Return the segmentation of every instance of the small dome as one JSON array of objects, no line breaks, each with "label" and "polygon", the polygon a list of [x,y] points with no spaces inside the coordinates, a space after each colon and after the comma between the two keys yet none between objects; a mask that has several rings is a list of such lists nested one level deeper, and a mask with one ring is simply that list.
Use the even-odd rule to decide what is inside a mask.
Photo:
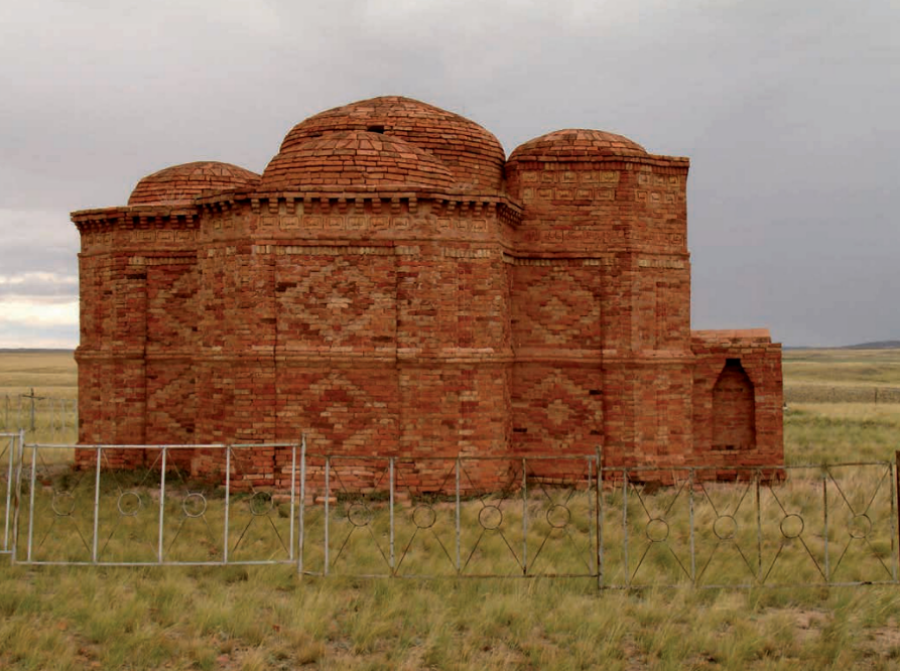
[{"label": "small dome", "polygon": [[498,190],[501,184],[505,152],[495,136],[479,125],[461,116],[413,99],[396,96],[385,96],[357,102],[322,112],[296,125],[285,137],[279,152],[284,153],[310,140],[334,132],[354,130],[375,132],[407,142],[433,154],[452,172],[457,188]]},{"label": "small dome", "polygon": [[608,157],[630,156],[635,157],[647,157],[647,152],[642,146],[623,136],[598,130],[580,129],[566,129],[552,132],[531,140],[518,147],[510,156],[510,161],[585,161],[599,156]]},{"label": "small dome", "polygon": [[324,190],[376,190],[398,188],[404,189],[445,190],[452,189],[454,180],[448,168],[432,155],[402,140],[376,133],[361,131],[333,132],[299,145],[294,145],[275,156],[264,171],[259,191],[285,191],[305,189]]},{"label": "small dome", "polygon": [[234,165],[218,162],[209,161],[187,163],[169,167],[147,176],[140,180],[130,195],[128,205],[189,205],[197,196],[209,191],[224,190],[253,185],[259,180],[259,175]]}]

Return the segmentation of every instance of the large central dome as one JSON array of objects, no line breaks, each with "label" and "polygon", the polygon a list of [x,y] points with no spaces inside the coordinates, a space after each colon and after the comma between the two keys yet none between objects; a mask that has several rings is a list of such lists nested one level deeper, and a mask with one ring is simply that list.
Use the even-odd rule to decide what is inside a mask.
[{"label": "large central dome", "polygon": [[461,116],[413,99],[396,96],[386,96],[353,103],[317,114],[296,125],[286,136],[280,148],[279,156],[288,155],[310,141],[336,132],[347,131],[363,131],[377,133],[406,142],[434,156],[452,173],[455,189],[474,191],[497,191],[501,187],[505,152],[495,136],[479,125]]},{"label": "large central dome", "polygon": [[362,131],[331,132],[276,155],[264,171],[260,186],[261,191],[322,190],[408,190],[445,191],[452,190],[454,183],[453,175],[439,160],[429,153],[404,141],[381,134]]}]

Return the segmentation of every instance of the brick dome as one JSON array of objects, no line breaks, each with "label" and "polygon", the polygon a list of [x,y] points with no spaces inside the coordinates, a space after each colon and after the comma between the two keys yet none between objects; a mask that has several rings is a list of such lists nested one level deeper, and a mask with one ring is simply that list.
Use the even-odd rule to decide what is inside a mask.
[{"label": "brick dome", "polygon": [[344,131],[329,133],[301,144],[293,143],[282,147],[282,151],[273,158],[265,170],[260,185],[260,191],[338,190],[343,191],[365,190],[370,191],[392,189],[442,191],[453,190],[454,176],[445,165],[433,155],[415,146],[397,138],[378,133],[362,131]]},{"label": "brick dome", "polygon": [[376,131],[393,138],[401,139],[433,154],[452,172],[457,188],[476,190],[496,190],[500,188],[505,153],[498,139],[483,127],[464,117],[416,100],[397,96],[385,96],[357,102],[322,112],[309,118],[295,126],[284,139],[280,151],[284,153],[310,140],[332,132],[352,130]]},{"label": "brick dome", "polygon": [[647,156],[647,152],[642,146],[623,136],[598,130],[582,129],[565,129],[552,132],[526,142],[512,152],[509,161],[519,160],[536,161],[590,160],[598,156]]},{"label": "brick dome", "polygon": [[180,205],[189,204],[198,196],[206,192],[254,185],[259,179],[259,175],[234,165],[212,161],[187,163],[169,167],[149,175],[140,180],[130,195],[128,205]]}]

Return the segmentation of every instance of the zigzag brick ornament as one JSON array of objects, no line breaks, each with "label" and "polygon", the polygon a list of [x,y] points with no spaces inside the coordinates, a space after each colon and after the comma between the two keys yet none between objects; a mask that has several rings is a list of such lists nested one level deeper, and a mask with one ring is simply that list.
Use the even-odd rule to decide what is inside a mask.
[{"label": "zigzag brick ornament", "polygon": [[[81,343],[76,354],[79,367],[79,439],[82,444],[183,444],[296,442],[305,433],[310,452],[421,457],[562,455],[602,453],[606,466],[714,465],[720,478],[737,465],[771,465],[783,462],[781,349],[765,330],[691,331],[686,199],[688,159],[651,154],[628,138],[596,130],[558,130],[523,144],[508,157],[492,133],[460,116],[405,97],[381,97],[325,111],[294,126],[261,176],[224,163],[200,162],[166,168],[139,181],[125,206],[72,213],[80,233]],[[289,487],[290,450],[262,447],[254,452],[252,478],[257,486]],[[181,450],[182,466],[197,475],[215,471],[214,456]],[[475,473],[473,487],[487,488],[504,483],[504,461]],[[109,453],[111,467],[143,467],[147,454],[125,450]],[[439,488],[445,464],[430,470],[425,459],[417,470],[420,488]],[[95,451],[80,450],[79,464],[91,464]],[[561,461],[543,466],[551,476]]]}]

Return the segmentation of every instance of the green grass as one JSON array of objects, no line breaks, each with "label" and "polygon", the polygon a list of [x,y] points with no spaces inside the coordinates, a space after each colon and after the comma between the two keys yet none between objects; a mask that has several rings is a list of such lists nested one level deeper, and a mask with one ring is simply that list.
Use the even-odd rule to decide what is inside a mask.
[{"label": "green grass", "polygon": [[790,350],[784,353],[783,368],[785,383],[785,398],[790,403],[836,403],[849,402],[873,404],[900,404],[900,349],[886,350]]},{"label": "green grass", "polygon": [[[92,568],[7,566],[0,559],[0,669],[284,669],[307,668],[338,669],[892,669],[900,667],[900,589],[896,586],[788,588],[737,590],[663,589],[657,581],[686,582],[671,554],[654,545],[635,579],[642,589],[597,592],[593,579],[493,580],[297,578],[295,566]],[[893,460],[900,428],[900,405],[855,403],[793,403],[785,418],[785,451],[787,463]],[[103,474],[99,538],[110,539],[103,551],[108,559],[153,558],[158,542],[158,506],[153,487]],[[786,354],[786,386],[800,382],[827,386],[894,384],[892,352],[803,352]],[[781,542],[776,529],[783,516],[773,498],[810,519],[804,537],[818,558],[824,551],[824,528],[815,524],[822,488],[821,471],[761,489],[764,568],[768,567]],[[182,502],[195,490],[209,497],[208,527],[197,525],[166,550],[171,558],[218,558],[224,529],[221,491],[172,476],[164,539],[171,539],[181,521]],[[710,484],[693,496],[699,571],[715,542],[710,535],[718,511],[734,514],[740,523],[737,538],[753,568],[758,562],[752,507],[736,485]],[[71,477],[50,462],[35,492],[36,534],[47,535],[40,552],[84,553],[70,527],[49,527],[53,491],[72,486]],[[527,539],[531,559],[548,531],[551,535],[539,558],[538,571],[569,570],[580,561],[570,541],[540,522],[551,503],[534,490],[526,503],[533,519]],[[890,564],[890,503],[883,488],[873,501],[872,515],[881,525],[867,552],[847,554],[834,576],[869,580],[879,573],[878,557]],[[622,548],[621,493],[608,491],[604,528],[610,582],[622,582],[626,573]],[[371,538],[356,530],[334,571],[387,570]],[[834,476],[854,509],[864,508],[882,474],[876,469],[834,469]],[[452,563],[442,556],[433,537],[416,538],[403,565],[412,572],[453,574]],[[815,578],[815,569],[796,540],[785,546],[769,580],[776,582]],[[832,572],[846,541],[850,510],[828,480],[831,522],[828,535]],[[513,571],[517,565],[496,533],[474,551],[471,569]],[[281,558],[285,550],[266,524],[253,524],[238,551],[254,557]],[[671,546],[684,562],[690,508],[683,491],[669,512]],[[630,575],[635,570],[647,517],[634,492],[629,494]],[[322,506],[308,509],[307,569],[322,568]],[[727,562],[713,557],[703,581],[742,579],[750,570],[724,546],[717,553],[733,555]],[[575,540],[585,543],[590,502],[576,493],[571,505]],[[521,557],[520,499],[503,503],[510,542]],[[397,556],[416,530],[410,518],[415,500],[397,507]],[[464,505],[463,557],[475,546],[479,501]],[[121,492],[140,491],[145,512],[123,520],[114,506]],[[372,502],[372,531],[386,550],[389,509],[383,500]],[[452,507],[439,507],[435,531],[454,556]],[[81,526],[92,520],[91,480],[76,486]],[[676,490],[664,489],[643,494],[652,515],[667,507]],[[238,500],[229,531],[232,546],[249,518],[245,499]],[[332,561],[349,528],[346,521],[332,522]],[[271,522],[287,536],[287,504],[278,503]],[[72,368],[59,387],[75,389]],[[338,515],[352,500],[334,502]],[[42,393],[53,393],[53,384],[40,386]]]}]

